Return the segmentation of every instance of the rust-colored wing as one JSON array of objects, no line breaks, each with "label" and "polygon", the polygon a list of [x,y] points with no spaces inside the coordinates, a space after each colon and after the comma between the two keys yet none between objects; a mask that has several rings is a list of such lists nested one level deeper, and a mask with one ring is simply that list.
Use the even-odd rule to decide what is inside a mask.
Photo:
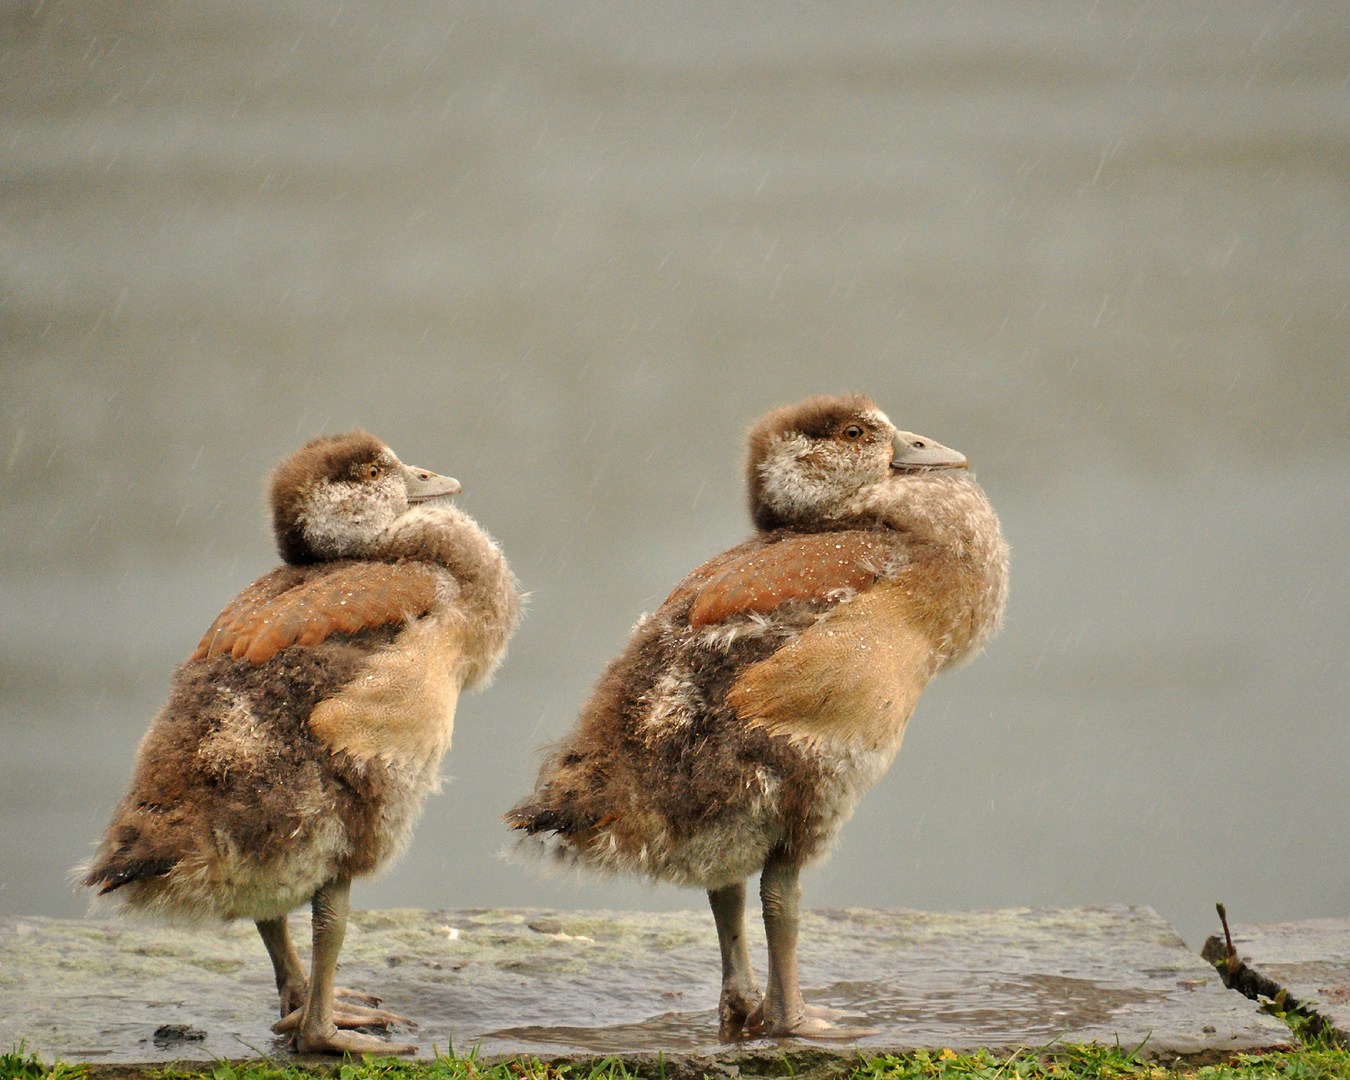
[{"label": "rust-colored wing", "polygon": [[728,566],[747,554],[760,551],[766,546],[763,540],[755,538],[714,556],[688,574],[672,591],[662,605],[663,609],[675,606],[697,593],[708,582]]},{"label": "rust-colored wing", "polygon": [[225,654],[260,665],[291,645],[313,646],[335,633],[352,633],[393,623],[405,623],[426,613],[434,601],[440,576],[432,566],[418,563],[345,562],[309,575],[293,586],[277,593],[274,575],[269,575],[242,592],[220,615],[194,652],[193,660],[213,658]]},{"label": "rust-colored wing", "polygon": [[694,593],[688,616],[690,625],[695,628],[716,624],[734,615],[746,613],[767,614],[787,600],[826,601],[873,586],[895,543],[881,532],[846,531],[803,535],[760,546],[752,543],[723,554],[692,573],[669,597],[667,604]]},{"label": "rust-colored wing", "polygon": [[231,626],[242,621],[248,614],[264,606],[289,590],[304,583],[309,575],[304,569],[285,564],[266,574],[241,591],[220,614],[199,644],[190,660],[196,660],[218,655],[229,650],[237,636],[237,631],[230,631]]}]

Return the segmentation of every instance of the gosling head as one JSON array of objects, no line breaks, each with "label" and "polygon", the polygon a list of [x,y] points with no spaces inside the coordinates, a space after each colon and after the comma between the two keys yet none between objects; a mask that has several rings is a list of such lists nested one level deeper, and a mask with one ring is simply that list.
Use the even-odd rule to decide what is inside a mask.
[{"label": "gosling head", "polygon": [[923,436],[898,430],[869,399],[858,394],[835,397],[819,396],[771,412],[754,425],[750,433],[747,472],[751,516],[759,530],[815,526],[856,516],[872,489],[904,477],[967,467],[965,456]]},{"label": "gosling head", "polygon": [[291,564],[305,564],[332,559],[362,557],[385,530],[414,503],[460,492],[460,484],[452,478],[403,464],[388,446],[365,431],[357,430],[340,435],[316,437],[277,466],[272,475],[270,494],[275,535],[282,559]]}]

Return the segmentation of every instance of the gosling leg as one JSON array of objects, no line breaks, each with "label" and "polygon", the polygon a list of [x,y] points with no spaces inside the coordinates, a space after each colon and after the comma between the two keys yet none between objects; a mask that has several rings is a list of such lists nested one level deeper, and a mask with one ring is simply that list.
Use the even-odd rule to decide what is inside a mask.
[{"label": "gosling leg", "polygon": [[744,929],[745,885],[741,882],[707,892],[717,928],[722,964],[722,986],[719,1002],[719,1039],[725,1043],[741,1037],[747,1019],[761,1004],[762,996],[750,962]]}]

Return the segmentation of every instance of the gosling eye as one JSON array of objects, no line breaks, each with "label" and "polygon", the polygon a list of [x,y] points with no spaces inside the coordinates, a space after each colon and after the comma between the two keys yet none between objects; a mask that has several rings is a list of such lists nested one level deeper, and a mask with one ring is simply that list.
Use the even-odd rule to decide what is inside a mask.
[{"label": "gosling eye", "polygon": [[864,433],[862,427],[856,424],[851,424],[844,431],[845,437],[850,440],[856,440],[862,437]]},{"label": "gosling eye", "polygon": [[373,480],[378,478],[380,475],[380,467],[376,464],[372,464],[368,466],[368,477]]}]

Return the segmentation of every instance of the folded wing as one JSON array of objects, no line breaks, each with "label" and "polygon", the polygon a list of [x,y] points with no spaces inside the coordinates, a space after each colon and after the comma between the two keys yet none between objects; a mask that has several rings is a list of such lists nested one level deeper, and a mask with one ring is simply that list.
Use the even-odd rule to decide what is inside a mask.
[{"label": "folded wing", "polygon": [[210,659],[226,654],[259,666],[292,645],[313,646],[338,633],[349,634],[386,625],[407,623],[427,613],[435,600],[441,575],[431,566],[419,563],[348,562],[333,565],[288,587],[286,578],[270,573],[239,594],[221,614],[202,639],[192,660]]},{"label": "folded wing", "polygon": [[790,600],[836,604],[774,654],[748,667],[735,681],[725,699],[743,721],[802,741],[835,740],[873,748],[897,747],[914,705],[936,668],[935,651],[917,616],[907,578],[921,569],[905,565],[901,540],[892,533],[854,530],[796,536],[765,545],[753,542],[720,556],[691,573],[666,603],[689,601],[688,622],[696,630],[744,614],[768,615]]},{"label": "folded wing", "polygon": [[687,618],[695,629],[716,624],[738,614],[768,614],[783,603],[794,600],[825,602],[840,600],[872,587],[895,550],[895,541],[880,532],[849,531],[822,533],[793,537],[763,546],[749,544],[728,552],[693,572],[672,594],[667,604],[694,594]]}]

